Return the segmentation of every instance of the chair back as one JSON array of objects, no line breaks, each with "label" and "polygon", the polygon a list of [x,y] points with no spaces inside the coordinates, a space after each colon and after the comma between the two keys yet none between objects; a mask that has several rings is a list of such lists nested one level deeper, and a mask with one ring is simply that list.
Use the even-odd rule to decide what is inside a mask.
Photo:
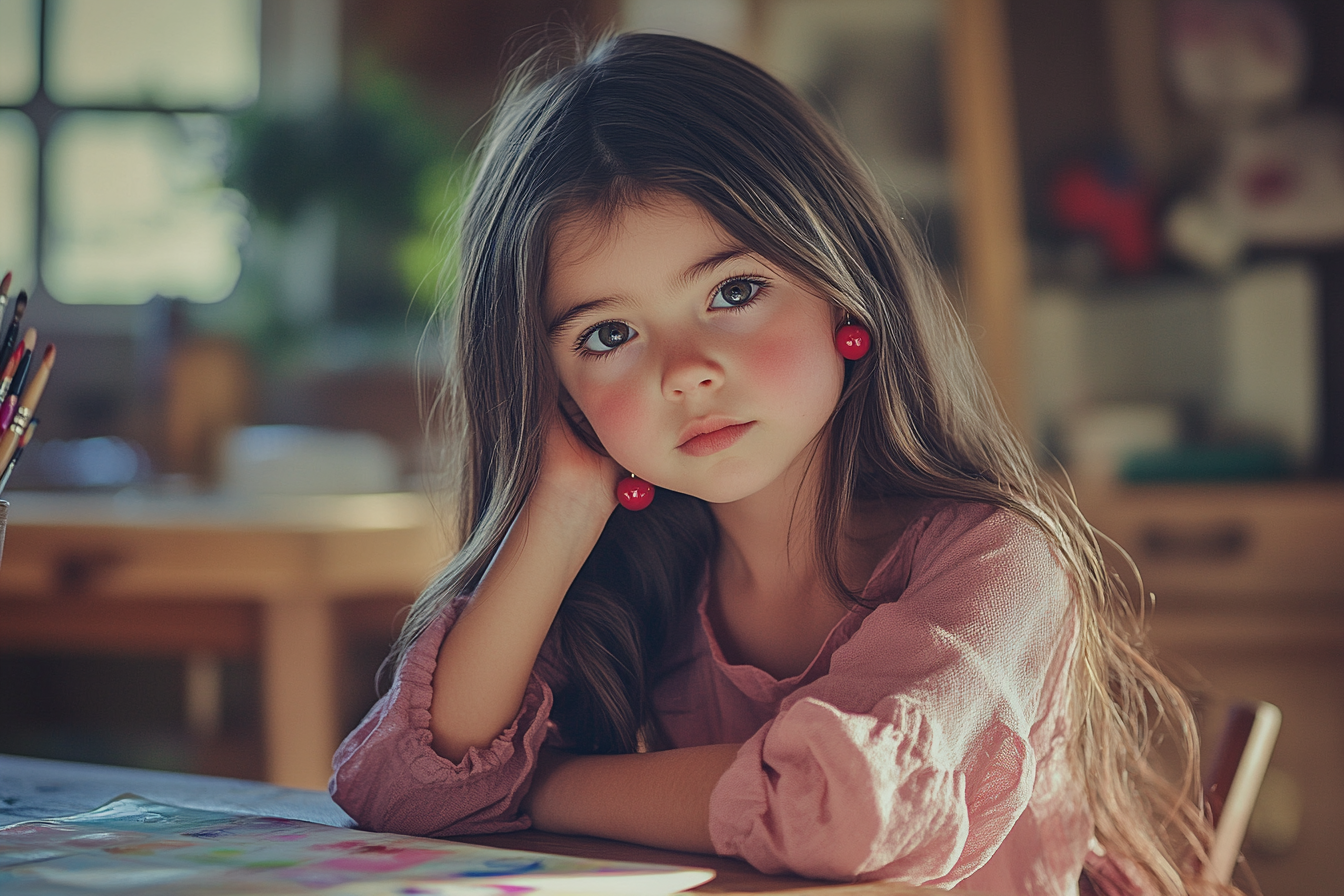
[{"label": "chair back", "polygon": [[1214,838],[1207,875],[1220,883],[1230,882],[1250,818],[1281,724],[1281,711],[1272,704],[1259,701],[1238,702],[1230,707],[1216,752],[1203,780],[1204,797],[1214,829]]}]

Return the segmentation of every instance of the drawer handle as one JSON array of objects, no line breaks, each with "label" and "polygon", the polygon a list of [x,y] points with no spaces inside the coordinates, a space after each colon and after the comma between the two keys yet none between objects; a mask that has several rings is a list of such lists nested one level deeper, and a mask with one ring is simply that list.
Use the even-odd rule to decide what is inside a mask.
[{"label": "drawer handle", "polygon": [[1250,533],[1244,524],[1236,522],[1228,522],[1209,525],[1185,527],[1166,525],[1151,525],[1141,534],[1142,549],[1149,558],[1167,560],[1225,561],[1241,558],[1248,552],[1251,541]]},{"label": "drawer handle", "polygon": [[69,596],[89,592],[96,584],[98,579],[107,572],[124,563],[126,557],[111,551],[96,552],[86,551],[61,554],[56,557],[53,564],[54,583],[57,593]]}]

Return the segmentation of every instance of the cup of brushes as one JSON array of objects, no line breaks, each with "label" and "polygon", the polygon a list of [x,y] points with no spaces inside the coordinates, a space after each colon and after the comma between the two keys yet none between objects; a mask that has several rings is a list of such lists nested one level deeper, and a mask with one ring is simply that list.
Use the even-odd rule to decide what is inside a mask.
[{"label": "cup of brushes", "polygon": [[[36,330],[30,327],[19,340],[18,336],[21,322],[28,300],[26,292],[20,291],[15,299],[0,351],[4,364],[0,371],[0,493],[2,493],[24,448],[32,438],[38,423],[35,412],[50,375],[55,355],[55,344],[47,345],[35,370],[33,363],[37,337]],[[0,316],[9,304],[9,292],[12,279],[11,273],[6,273],[0,281]],[[2,550],[8,503],[0,500],[0,553]]]}]

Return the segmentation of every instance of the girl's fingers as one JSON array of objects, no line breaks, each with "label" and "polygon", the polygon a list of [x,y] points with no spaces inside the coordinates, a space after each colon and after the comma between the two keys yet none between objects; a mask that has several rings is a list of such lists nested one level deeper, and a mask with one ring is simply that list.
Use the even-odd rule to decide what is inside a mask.
[{"label": "girl's fingers", "polygon": [[620,475],[619,467],[602,449],[595,436],[585,433],[573,416],[561,403],[557,403],[556,409],[546,424],[541,476],[542,483],[578,499],[589,498],[614,502],[614,489]]},{"label": "girl's fingers", "polygon": [[583,442],[588,448],[603,457],[609,456],[586,417],[571,396],[562,388],[560,392],[559,407],[570,424],[572,430]]}]

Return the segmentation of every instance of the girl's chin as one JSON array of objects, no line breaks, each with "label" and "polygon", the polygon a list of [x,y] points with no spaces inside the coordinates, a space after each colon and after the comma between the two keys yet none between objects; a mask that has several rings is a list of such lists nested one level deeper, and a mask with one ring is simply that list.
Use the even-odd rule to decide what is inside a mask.
[{"label": "girl's chin", "polygon": [[706,482],[684,482],[673,485],[669,484],[666,488],[696,497],[709,503],[722,505],[731,504],[751,497],[763,489],[769,483],[741,477],[729,477],[725,480]]},{"label": "girl's chin", "polygon": [[664,469],[661,475],[644,464],[646,474],[641,477],[653,484],[655,488],[687,494],[713,504],[731,504],[751,497],[775,484],[789,472],[776,466],[778,460],[771,458],[731,456],[700,470]]}]

